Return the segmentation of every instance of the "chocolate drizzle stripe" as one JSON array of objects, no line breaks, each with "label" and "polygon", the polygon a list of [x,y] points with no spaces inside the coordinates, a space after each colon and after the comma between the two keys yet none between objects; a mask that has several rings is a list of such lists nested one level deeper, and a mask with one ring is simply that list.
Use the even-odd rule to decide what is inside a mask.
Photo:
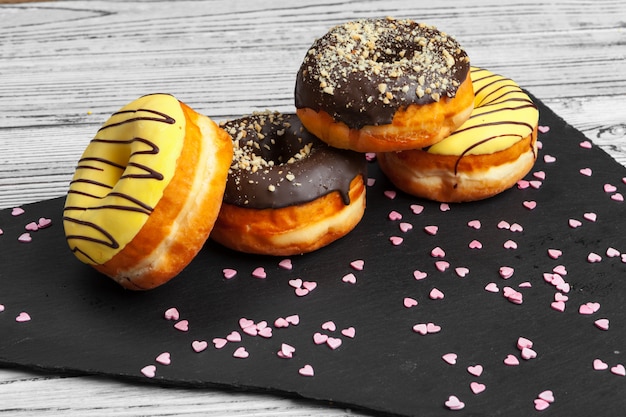
[{"label": "chocolate drizzle stripe", "polygon": [[98,131],[99,132],[109,128],[119,126],[125,124],[143,120],[148,121],[153,121],[165,123],[170,124],[175,124],[176,120],[170,116],[164,113],[155,110],[147,109],[140,109],[134,110],[129,110],[119,111],[113,114],[113,116],[142,112],[146,112],[152,114],[160,116],[161,117],[156,117],[140,116],[126,119],[120,122],[108,124],[103,125]]},{"label": "chocolate drizzle stripe", "polygon": [[96,231],[104,236],[105,239],[98,239],[86,236],[78,235],[67,235],[66,238],[67,241],[76,240],[87,241],[100,244],[106,246],[110,248],[115,249],[119,248],[119,244],[115,238],[103,228],[94,223],[80,220],[70,217],[64,215],[63,221],[74,223],[84,226]]},{"label": "chocolate drizzle stripe", "polygon": [[[454,170],[454,174],[457,175],[458,173],[458,168],[463,157],[474,148],[479,146],[490,141],[498,138],[504,136],[511,136],[509,135],[500,135],[496,136],[490,137],[478,142],[471,146],[466,149],[457,159],[455,163]],[[511,135],[514,136],[519,137],[520,141],[523,137],[518,135]]]}]

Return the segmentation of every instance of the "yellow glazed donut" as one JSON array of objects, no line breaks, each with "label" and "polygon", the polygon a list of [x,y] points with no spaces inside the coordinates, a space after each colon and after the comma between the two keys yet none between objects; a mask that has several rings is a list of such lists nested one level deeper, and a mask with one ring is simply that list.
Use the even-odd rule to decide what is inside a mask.
[{"label": "yellow glazed donut", "polygon": [[198,252],[208,237],[220,208],[233,151],[231,138],[210,119],[197,113],[171,95],[153,94],[144,96],[130,103],[114,114],[99,130],[85,150],[79,161],[67,195],[64,210],[64,226],[67,242],[77,258],[109,276],[127,289],[150,289],[166,282],[180,272]]},{"label": "yellow glazed donut", "polygon": [[528,173],[534,164],[537,154],[537,129],[539,113],[531,99],[511,80],[483,69],[473,67],[470,72],[475,94],[474,109],[469,119],[451,135],[428,148],[377,154],[377,159],[382,170],[398,188],[412,195],[443,202],[460,202],[484,199],[499,193],[511,187]]}]

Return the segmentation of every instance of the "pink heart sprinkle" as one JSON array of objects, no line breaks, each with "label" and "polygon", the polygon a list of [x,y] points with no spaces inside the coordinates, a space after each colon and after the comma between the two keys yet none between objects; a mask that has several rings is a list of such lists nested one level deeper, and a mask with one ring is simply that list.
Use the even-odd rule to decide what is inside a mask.
[{"label": "pink heart sprinkle", "polygon": [[18,237],[18,241],[25,243],[31,242],[32,240],[30,233],[23,233]]},{"label": "pink heart sprinkle", "polygon": [[509,230],[512,232],[521,232],[523,231],[523,227],[520,224],[516,223],[511,224],[511,225]]},{"label": "pink heart sprinkle", "polygon": [[556,161],[556,157],[555,157],[551,155],[545,155],[544,158],[543,157],[545,163],[552,163]]},{"label": "pink heart sprinkle", "polygon": [[375,160],[376,158],[377,157],[375,152],[368,152],[366,153],[365,154],[365,159],[369,162],[371,162]]},{"label": "pink heart sprinkle", "polygon": [[304,288],[296,288],[295,291],[296,296],[301,297],[303,297],[309,294],[310,291],[308,289]]},{"label": "pink heart sprinkle", "polygon": [[510,224],[507,222],[503,220],[499,222],[497,226],[500,229],[510,229]]},{"label": "pink heart sprinkle", "polygon": [[407,232],[411,230],[412,230],[413,226],[412,224],[405,222],[403,222],[399,224],[399,227],[401,231],[406,233]]},{"label": "pink heart sprinkle", "polygon": [[393,246],[398,246],[403,242],[403,238],[398,236],[391,236],[389,239]]},{"label": "pink heart sprinkle", "polygon": [[586,149],[590,149],[592,147],[592,143],[589,141],[586,140],[581,142],[580,141],[579,146],[582,148]]},{"label": "pink heart sprinkle", "polygon": [[224,347],[228,342],[226,339],[222,338],[214,338],[212,341],[216,349],[220,349]]},{"label": "pink heart sprinkle", "polygon": [[208,346],[208,343],[205,341],[194,340],[191,345],[193,350],[197,353],[204,351]]},{"label": "pink heart sprinkle", "polygon": [[402,218],[402,217],[401,213],[397,212],[398,211],[392,210],[388,215],[389,220],[395,221],[397,220],[401,220]]},{"label": "pink heart sprinkle", "polygon": [[571,228],[577,228],[581,226],[582,224],[583,223],[578,220],[574,219],[570,219],[569,218],[568,223]]},{"label": "pink heart sprinkle", "polygon": [[267,276],[264,268],[262,267],[256,267],[252,273],[252,275],[253,277],[261,279],[265,279]]},{"label": "pink heart sprinkle", "polygon": [[435,262],[435,264],[436,268],[441,272],[443,272],[448,269],[450,265],[449,262],[445,261],[439,261]]},{"label": "pink heart sprinkle", "polygon": [[499,292],[499,288],[498,288],[497,284],[493,283],[490,283],[485,286],[485,290],[489,292],[495,293]]},{"label": "pink heart sprinkle", "polygon": [[562,312],[564,311],[566,306],[564,301],[555,301],[551,303],[551,308],[557,311]]},{"label": "pink heart sprinkle", "polygon": [[326,342],[328,339],[328,335],[323,334],[318,332],[316,332],[315,334],[314,332],[313,339],[314,343],[318,345],[326,343]]},{"label": "pink heart sprinkle", "polygon": [[435,258],[441,258],[445,257],[445,251],[439,247],[435,247],[431,252],[431,256]]},{"label": "pink heart sprinkle", "polygon": [[551,127],[547,126],[538,125],[537,128],[540,133],[546,133],[551,129],[549,128]]},{"label": "pink heart sprinkle", "polygon": [[533,175],[534,177],[541,180],[545,180],[546,176],[545,172],[543,171],[537,171],[533,173]]},{"label": "pink heart sprinkle", "polygon": [[294,314],[296,315],[292,315],[288,316],[285,318],[288,323],[296,326],[299,324],[300,320],[300,318],[298,314]]},{"label": "pink heart sprinkle", "polygon": [[430,333],[438,333],[441,329],[441,327],[431,322],[430,322],[426,324],[427,328],[427,332]]},{"label": "pink heart sprinkle", "polygon": [[418,301],[414,299],[409,297],[405,297],[403,300],[403,304],[406,308],[410,308],[418,305]]},{"label": "pink heart sprinkle", "polygon": [[444,299],[444,293],[439,290],[440,289],[434,288],[430,291],[429,297],[434,300]]},{"label": "pink heart sprinkle", "polygon": [[510,354],[504,359],[504,364],[510,366],[515,366],[519,365],[519,360],[514,355]]},{"label": "pink heart sprinkle", "polygon": [[274,322],[274,326],[277,328],[285,328],[289,326],[289,324],[285,318],[279,317]]},{"label": "pink heart sprinkle", "polygon": [[468,275],[470,271],[468,268],[464,267],[459,267],[455,268],[455,270],[456,274],[460,277],[463,278]]},{"label": "pink heart sprinkle", "polygon": [[537,353],[532,349],[527,347],[524,347],[521,351],[521,357],[526,360],[528,360],[533,359],[537,357]]},{"label": "pink heart sprinkle", "polygon": [[188,330],[188,320],[181,320],[174,324],[174,328],[175,328],[180,331],[185,332],[189,331]]},{"label": "pink heart sprinkle", "polygon": [[24,213],[25,212],[22,208],[18,207],[14,207],[16,208],[13,208],[11,213],[13,217],[14,216],[18,216]]},{"label": "pink heart sprinkle", "polygon": [[425,335],[428,333],[427,325],[424,323],[420,323],[413,326],[413,331],[420,334]]},{"label": "pink heart sprinkle", "polygon": [[289,259],[288,258],[280,261],[278,265],[281,268],[287,270],[291,270],[293,267],[291,259]]},{"label": "pink heart sprinkle", "polygon": [[440,206],[440,210],[441,212],[445,212],[450,210],[450,207],[448,203],[441,203]]},{"label": "pink heart sprinkle", "polygon": [[312,366],[308,364],[298,370],[299,374],[303,376],[313,377],[314,375],[314,370]]},{"label": "pink heart sprinkle", "polygon": [[532,188],[536,189],[539,189],[541,187],[542,183],[541,181],[535,180],[531,180],[530,182],[529,180],[529,184]]},{"label": "pink heart sprinkle", "polygon": [[258,331],[258,335],[264,338],[271,338],[273,334],[272,328],[270,327],[265,327],[259,330]]},{"label": "pink heart sprinkle", "polygon": [[356,332],[354,327],[349,327],[341,330],[341,334],[349,338],[354,338]]},{"label": "pink heart sprinkle", "polygon": [[481,224],[480,220],[472,220],[467,223],[468,227],[470,227],[477,230],[481,228],[482,225]]},{"label": "pink heart sprinkle", "polygon": [[588,262],[592,263],[596,263],[601,261],[602,260],[601,256],[593,252],[590,252],[587,258]]},{"label": "pink heart sprinkle", "polygon": [[610,368],[610,372],[616,375],[621,376],[626,376],[626,369],[623,364],[618,364]]},{"label": "pink heart sprinkle", "polygon": [[579,170],[579,172],[581,175],[588,176],[586,177],[592,176],[592,170],[589,168],[583,168]]},{"label": "pink heart sprinkle", "polygon": [[506,240],[508,241],[504,242],[503,247],[506,249],[511,249],[515,250],[518,247],[516,242],[512,240]]},{"label": "pink heart sprinkle", "polygon": [[39,228],[36,222],[30,222],[25,226],[25,230],[32,231],[37,231]]},{"label": "pink heart sprinkle", "polygon": [[553,268],[553,272],[560,275],[567,275],[567,271],[565,266],[563,265],[558,265]]},{"label": "pink heart sprinkle", "polygon": [[302,284],[303,287],[309,291],[313,291],[317,286],[317,282],[311,281],[304,281]]},{"label": "pink heart sprinkle", "polygon": [[593,369],[596,370],[605,370],[609,368],[608,364],[599,359],[594,359],[593,364]]},{"label": "pink heart sprinkle", "polygon": [[171,363],[171,357],[169,352],[164,352],[162,353],[156,357],[155,361],[163,365],[170,365]]},{"label": "pink heart sprinkle", "polygon": [[611,184],[607,183],[605,183],[603,188],[606,193],[612,193],[616,191],[617,191],[617,187]]},{"label": "pink heart sprinkle", "polygon": [[477,377],[478,377],[482,374],[483,370],[483,369],[482,365],[476,365],[472,366],[469,366],[467,369],[468,373]]},{"label": "pink heart sprinkle", "polygon": [[451,394],[448,399],[445,403],[446,407],[447,407],[451,410],[460,410],[464,408],[465,406],[466,405],[455,396]]},{"label": "pink heart sprinkle", "polygon": [[508,279],[513,276],[514,272],[514,268],[506,266],[502,266],[499,270],[499,272],[500,276],[504,279]]},{"label": "pink heart sprinkle", "polygon": [[552,249],[552,248],[547,251],[550,258],[555,259],[555,260],[562,256],[562,251],[557,249]]},{"label": "pink heart sprinkle", "polygon": [[438,230],[438,226],[434,225],[432,225],[424,227],[424,231],[429,234],[434,236],[435,235],[437,234]]},{"label": "pink heart sprinkle", "polygon": [[600,329],[605,331],[609,329],[609,320],[605,318],[601,319],[599,319],[594,322],[595,326]]},{"label": "pink heart sprinkle", "polygon": [[[236,331],[232,331],[229,335],[226,336],[226,340],[230,342],[241,342],[242,338],[240,333]],[[253,326],[248,326],[245,328],[253,328]]]},{"label": "pink heart sprinkle", "polygon": [[235,269],[228,268],[224,268],[222,272],[225,279],[231,279],[236,276],[237,272]]},{"label": "pink heart sprinkle", "polygon": [[384,196],[391,200],[395,199],[397,195],[396,191],[390,190],[384,191]]},{"label": "pink heart sprinkle", "polygon": [[145,376],[149,378],[153,378],[156,374],[156,366],[152,365],[147,365],[149,366],[146,366],[141,369],[141,373]]},{"label": "pink heart sprinkle", "polygon": [[340,347],[342,343],[342,341],[340,338],[328,337],[327,341],[326,342],[327,346],[334,350]]},{"label": "pink heart sprinkle", "polygon": [[179,312],[176,307],[172,307],[168,309],[167,309],[164,314],[164,318],[167,320],[172,320],[176,321],[178,320],[180,316]]},{"label": "pink heart sprinkle", "polygon": [[565,302],[568,301],[569,297],[561,293],[557,292],[554,297],[555,301],[561,301]]},{"label": "pink heart sprinkle", "polygon": [[292,279],[288,281],[288,283],[291,287],[295,288],[299,288],[301,287],[303,282],[302,279],[298,278],[296,279]]},{"label": "pink heart sprinkle", "polygon": [[3,312],[5,310],[5,306],[2,304],[0,304],[0,312]]},{"label": "pink heart sprinkle", "polygon": [[41,229],[46,228],[50,226],[52,222],[52,219],[42,217],[38,219],[37,226]]},{"label": "pink heart sprinkle", "polygon": [[242,330],[244,333],[250,336],[257,336],[259,330],[258,329],[256,325],[252,325],[254,326],[250,326],[243,329]]},{"label": "pink heart sprinkle", "polygon": [[534,398],[535,409],[538,411],[542,411],[546,409],[550,406],[550,403],[542,399],[538,398],[536,398],[535,400]]},{"label": "pink heart sprinkle", "polygon": [[241,329],[244,329],[248,327],[254,326],[254,321],[246,318],[240,318],[238,323]]},{"label": "pink heart sprinkle", "polygon": [[560,291],[564,293],[569,293],[569,292],[571,288],[569,283],[563,282],[563,283],[556,286],[556,288]]},{"label": "pink heart sprinkle", "polygon": [[618,257],[622,254],[619,251],[614,248],[610,247],[609,247],[606,252],[607,257]]},{"label": "pink heart sprinkle", "polygon": [[458,357],[456,353],[447,353],[442,356],[442,359],[447,363],[451,365],[455,365],[457,363],[457,359]]},{"label": "pink heart sprinkle", "polygon": [[351,284],[356,284],[356,282],[357,280],[355,275],[351,273],[345,275],[342,279],[343,282]]},{"label": "pink heart sprinkle", "polygon": [[280,352],[282,352],[285,357],[292,357],[293,353],[295,352],[295,348],[292,346],[288,344],[284,343],[282,343]]},{"label": "pink heart sprinkle", "polygon": [[597,216],[596,213],[592,212],[587,212],[589,213],[584,213],[583,216],[586,220],[593,222],[594,222],[597,220]]},{"label": "pink heart sprinkle", "polygon": [[527,189],[530,185],[529,181],[521,179],[522,180],[517,181],[517,185],[518,189],[524,190],[522,189]]},{"label": "pink heart sprinkle", "polygon": [[364,261],[362,260],[355,260],[350,263],[350,266],[355,270],[359,271],[363,270],[364,266]]},{"label": "pink heart sprinkle", "polygon": [[25,312],[21,312],[15,319],[16,322],[27,322],[31,320],[31,316],[27,313]]},{"label": "pink heart sprinkle", "polygon": [[410,206],[410,207],[413,213],[417,215],[421,214],[425,208],[421,205],[414,204]]},{"label": "pink heart sprinkle", "polygon": [[241,346],[236,349],[233,354],[233,357],[237,358],[244,359],[249,357],[249,352],[244,348],[246,347]]},{"label": "pink heart sprinkle", "polygon": [[622,202],[624,201],[624,198],[622,194],[620,193],[614,193],[610,198],[615,201]]},{"label": "pink heart sprinkle", "polygon": [[322,324],[321,327],[323,330],[334,331],[336,330],[336,324],[332,321],[327,321]]},{"label": "pink heart sprinkle", "polygon": [[469,244],[469,248],[472,249],[482,249],[482,247],[483,247],[481,242],[477,240],[472,240]]},{"label": "pink heart sprinkle", "polygon": [[426,278],[428,273],[417,270],[416,269],[413,273],[415,280],[421,280]]},{"label": "pink heart sprinkle", "polygon": [[531,348],[533,347],[533,343],[532,341],[528,339],[523,337],[519,337],[517,341],[517,348],[521,350],[524,348]]},{"label": "pink heart sprinkle", "polygon": [[532,201],[525,201],[522,203],[524,207],[528,209],[528,210],[532,210],[536,208],[537,204],[536,202],[531,200]]},{"label": "pink heart sprinkle", "polygon": [[479,394],[483,392],[486,388],[487,387],[483,384],[475,381],[470,383],[470,388],[474,394]]}]

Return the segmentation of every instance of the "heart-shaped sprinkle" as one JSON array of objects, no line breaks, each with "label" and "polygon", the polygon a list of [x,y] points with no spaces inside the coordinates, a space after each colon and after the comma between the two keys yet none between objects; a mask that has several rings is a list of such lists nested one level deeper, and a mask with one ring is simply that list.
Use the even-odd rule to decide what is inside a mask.
[{"label": "heart-shaped sprinkle", "polygon": [[403,243],[403,238],[398,236],[391,236],[389,239],[392,245],[397,246],[398,246]]},{"label": "heart-shaped sprinkle", "polygon": [[176,321],[178,320],[180,316],[179,312],[176,307],[172,307],[168,309],[167,309],[164,314],[164,318],[167,320],[172,320]]},{"label": "heart-shaped sprinkle", "polygon": [[602,259],[603,258],[599,255],[593,252],[590,252],[587,257],[587,261],[591,263],[596,263],[601,261]]},{"label": "heart-shaped sprinkle", "polygon": [[605,318],[601,319],[599,319],[594,322],[595,326],[600,329],[605,331],[609,329],[609,320]]},{"label": "heart-shaped sprinkle", "polygon": [[356,282],[357,280],[355,275],[351,273],[348,274],[342,277],[342,281],[346,283],[352,284],[356,284]]},{"label": "heart-shaped sprinkle", "polygon": [[282,260],[281,260],[278,265],[281,268],[285,270],[292,270],[293,267],[291,259],[287,258]]},{"label": "heart-shaped sprinkle", "polygon": [[327,341],[326,342],[327,346],[334,350],[340,347],[342,343],[342,341],[340,338],[328,337]]},{"label": "heart-shaped sprinkle", "polygon": [[609,183],[605,183],[607,184],[604,184],[603,188],[606,193],[612,193],[616,191],[617,191],[617,187]]},{"label": "heart-shaped sprinkle", "polygon": [[523,227],[520,224],[516,223],[511,224],[511,225],[509,230],[512,232],[521,232],[523,231]]},{"label": "heart-shaped sprinkle", "polygon": [[216,349],[220,349],[224,347],[228,342],[226,339],[222,338],[214,338],[212,341]]},{"label": "heart-shaped sprinkle", "polygon": [[2,304],[0,304],[0,312],[3,312],[5,310],[5,306]]},{"label": "heart-shaped sprinkle", "polygon": [[524,337],[519,337],[517,341],[517,348],[521,350],[525,348],[531,348],[533,347],[533,343],[531,340]]},{"label": "heart-shaped sprinkle", "polygon": [[389,221],[390,220],[394,221],[398,220],[401,220],[402,218],[402,214],[394,210],[388,214]]},{"label": "heart-shaped sprinkle", "polygon": [[527,189],[530,185],[529,181],[521,179],[518,182],[517,180],[517,185],[518,189],[522,190]]},{"label": "heart-shaped sprinkle", "polygon": [[443,272],[449,268],[450,266],[449,262],[445,261],[436,261],[435,264],[436,268],[441,272]]},{"label": "heart-shaped sprinkle", "polygon": [[246,318],[244,317],[245,318],[240,318],[238,323],[241,329],[244,329],[248,327],[254,326],[254,321]]},{"label": "heart-shaped sprinkle", "polygon": [[314,376],[314,370],[312,366],[308,364],[306,364],[306,365],[298,370],[299,374],[303,376],[312,377]]},{"label": "heart-shaped sprinkle", "polygon": [[581,142],[580,141],[579,145],[581,148],[588,149],[592,148],[592,143],[590,141],[586,140]]},{"label": "heart-shaped sprinkle", "polygon": [[599,359],[594,359],[593,364],[593,369],[596,370],[604,370],[608,369],[609,365],[606,363]]},{"label": "heart-shaped sprinkle", "polygon": [[489,292],[495,293],[499,292],[499,289],[496,283],[491,282],[485,286],[485,290]]},{"label": "heart-shaped sprinkle", "polygon": [[431,322],[430,322],[426,324],[427,328],[427,332],[430,333],[438,333],[441,329],[441,327]]},{"label": "heart-shaped sprinkle", "polygon": [[586,212],[588,213],[584,213],[583,216],[586,220],[593,222],[595,222],[597,219],[597,214],[593,212]]},{"label": "heart-shaped sprinkle", "polygon": [[569,293],[570,289],[570,284],[566,282],[564,282],[555,286],[560,291],[564,293]]},{"label": "heart-shaped sprinkle", "polygon": [[546,176],[545,171],[537,171],[533,173],[533,175],[534,177],[541,180],[545,180]]},{"label": "heart-shaped sprinkle", "polygon": [[559,292],[557,292],[554,297],[555,301],[561,301],[565,302],[568,301],[569,297]]},{"label": "heart-shaped sprinkle", "polygon": [[455,268],[455,273],[461,278],[463,278],[469,274],[470,270],[466,267],[459,267]]},{"label": "heart-shaped sprinkle", "polygon": [[362,260],[355,260],[351,262],[350,265],[353,269],[359,271],[363,270],[364,266],[364,261]]},{"label": "heart-shaped sprinkle", "polygon": [[477,220],[472,220],[467,223],[468,227],[472,228],[477,230],[481,228],[482,225],[481,224],[480,220],[475,219]]},{"label": "heart-shaped sprinkle", "polygon": [[448,203],[441,203],[439,207],[441,212],[445,212],[450,210],[451,209]]},{"label": "heart-shaped sprinkle", "polygon": [[539,189],[541,187],[542,183],[541,181],[537,180],[531,180],[530,182],[529,180],[529,184],[532,188],[536,189]]},{"label": "heart-shaped sprinkle", "polygon": [[612,195],[611,196],[610,198],[615,201],[622,202],[624,201],[624,196],[620,193],[616,193]]},{"label": "heart-shaped sprinkle", "polygon": [[233,357],[237,358],[244,359],[249,357],[249,352],[243,346],[239,346],[235,351],[234,350]]},{"label": "heart-shaped sprinkle", "polygon": [[395,199],[397,195],[396,191],[391,190],[387,190],[383,192],[384,196],[391,200]]},{"label": "heart-shaped sprinkle", "polygon": [[162,353],[156,357],[155,361],[163,365],[170,365],[171,363],[171,357],[169,352],[164,352]]},{"label": "heart-shaped sprinkle", "polygon": [[556,161],[556,157],[547,154],[543,156],[545,157],[543,158],[545,163],[552,163]]},{"label": "heart-shaped sprinkle", "polygon": [[440,289],[434,288],[430,291],[429,296],[430,298],[434,300],[444,299],[444,293],[439,290]]},{"label": "heart-shaped sprinkle", "polygon": [[528,360],[533,359],[537,357],[537,353],[533,349],[526,347],[524,347],[521,351],[521,357],[526,360]]},{"label": "heart-shaped sprinkle", "polygon": [[422,205],[414,204],[410,206],[410,207],[413,213],[417,215],[421,214],[423,212],[424,208]]},{"label": "heart-shaped sprinkle", "polygon": [[346,328],[341,330],[341,334],[349,338],[354,338],[356,333],[356,332],[355,328],[351,326],[351,327]]},{"label": "heart-shaped sprinkle", "polygon": [[568,225],[572,228],[577,228],[581,226],[582,224],[583,223],[576,219],[569,219],[568,221]]},{"label": "heart-shaped sprinkle", "polygon": [[425,335],[428,333],[427,325],[424,323],[418,323],[413,326],[413,331],[420,334]]},{"label": "heart-shaped sprinkle", "polygon": [[22,208],[18,207],[16,207],[12,209],[11,215],[13,216],[17,216],[21,215],[25,212]]},{"label": "heart-shaped sprinkle", "polygon": [[536,398],[535,400],[534,398],[535,409],[538,411],[542,411],[546,409],[550,406],[550,403],[542,399],[538,398]]},{"label": "heart-shaped sprinkle", "polygon": [[304,288],[296,288],[294,292],[299,297],[303,297],[309,294],[310,291],[308,289]]},{"label": "heart-shaped sprinkle", "polygon": [[289,344],[283,343],[282,342],[281,347],[281,348],[277,353],[279,357],[288,359],[292,358],[294,353],[295,353],[295,348]]},{"label": "heart-shaped sprinkle", "polygon": [[253,270],[252,275],[253,277],[261,279],[265,279],[267,276],[264,268],[262,267],[258,267]]},{"label": "heart-shaped sprinkle", "polygon": [[336,324],[332,321],[327,321],[322,324],[321,327],[323,330],[334,331],[336,330]]},{"label": "heart-shaped sprinkle", "polygon": [[503,294],[505,298],[509,301],[515,304],[522,304],[523,300],[523,294],[510,287],[504,287],[503,290]]},{"label": "heart-shaped sprinkle", "polygon": [[405,222],[401,222],[399,225],[400,230],[405,233],[413,229],[413,225],[410,223]]},{"label": "heart-shaped sprinkle", "polygon": [[500,266],[499,272],[500,276],[504,279],[508,279],[513,276],[514,272],[514,268],[507,266],[502,266],[501,268]]},{"label": "heart-shaped sprinkle", "polygon": [[430,226],[425,226],[424,229],[425,232],[430,235],[436,235],[438,231],[438,226],[434,225],[428,225]]},{"label": "heart-shaped sprinkle", "polygon": [[479,394],[485,391],[486,387],[484,384],[474,381],[470,383],[470,388],[474,394]]},{"label": "heart-shaped sprinkle", "polygon": [[302,286],[304,288],[309,291],[313,291],[317,286],[317,282],[311,281],[303,281]]},{"label": "heart-shaped sprinkle", "polygon": [[197,353],[204,351],[208,346],[208,344],[206,341],[202,340],[203,341],[198,340],[194,340],[191,345],[193,350]]},{"label": "heart-shaped sprinkle", "polygon": [[607,257],[619,257],[621,254],[617,249],[610,247],[608,247],[606,253]]},{"label": "heart-shaped sprinkle", "polygon": [[510,354],[504,359],[504,364],[510,366],[515,366],[519,365],[519,360],[514,355]]},{"label": "heart-shaped sprinkle", "polygon": [[152,365],[147,365],[149,366],[146,366],[141,369],[141,373],[145,376],[149,378],[151,378],[155,377],[156,373],[156,366]]},{"label": "heart-shaped sprinkle", "polygon": [[567,270],[565,266],[563,265],[558,265],[553,268],[553,272],[562,276],[567,275]]},{"label": "heart-shaped sprinkle", "polygon": [[588,177],[592,176],[593,173],[591,168],[583,168],[579,170],[579,172],[580,174]]},{"label": "heart-shaped sprinkle", "polygon": [[300,318],[298,314],[294,314],[294,315],[287,316],[285,319],[289,324],[297,326],[299,324],[300,320]]},{"label": "heart-shaped sprinkle", "polygon": [[16,322],[27,322],[31,320],[31,316],[26,312],[21,312],[15,319]]},{"label": "heart-shaped sprinkle", "polygon": [[455,353],[447,353],[442,356],[442,359],[447,363],[451,365],[455,365],[457,362],[458,355]]},{"label": "heart-shaped sprinkle", "polygon": [[369,152],[365,153],[365,159],[369,162],[371,162],[377,159],[375,158],[377,157],[375,152]]},{"label": "heart-shaped sprinkle", "polygon": [[531,201],[525,201],[522,203],[524,207],[528,209],[529,210],[533,210],[536,208],[537,204],[535,201],[529,200]]},{"label": "heart-shaped sprinkle", "polygon": [[618,364],[610,368],[610,372],[616,375],[621,376],[626,376],[626,369],[623,364]]},{"label": "heart-shaped sprinkle", "polygon": [[[226,340],[230,342],[241,342],[242,338],[240,333],[236,331],[232,331],[231,333],[226,336]],[[254,326],[247,326],[246,329],[256,328]]]},{"label": "heart-shaped sprinkle", "polygon": [[258,329],[258,334],[260,337],[267,338],[271,338],[273,334],[273,331],[271,327],[266,327],[259,330]]},{"label": "heart-shaped sprinkle", "polygon": [[435,248],[431,250],[431,256],[435,258],[441,258],[445,257],[445,251],[439,247],[435,247]]},{"label": "heart-shaped sprinkle", "polygon": [[481,242],[477,240],[472,240],[468,245],[470,249],[482,249],[482,247],[483,247]]},{"label": "heart-shaped sprinkle", "polygon": [[39,229],[43,229],[48,227],[52,224],[52,220],[48,218],[42,217],[38,219],[37,225]]},{"label": "heart-shaped sprinkle", "polygon": [[314,333],[313,338],[314,343],[318,345],[321,344],[325,344],[328,339],[328,335],[323,334],[319,332],[315,332],[317,333]]},{"label": "heart-shaped sprinkle", "polygon": [[302,287],[302,283],[303,283],[302,279],[298,278],[294,279],[292,279],[288,281],[288,284],[292,287],[297,289]]},{"label": "heart-shaped sprinkle", "polygon": [[427,273],[422,271],[416,270],[413,273],[415,280],[421,280],[426,278],[427,277]]},{"label": "heart-shaped sprinkle", "polygon": [[468,373],[477,377],[478,377],[482,374],[483,370],[483,369],[482,365],[478,364],[479,365],[469,366],[467,369]]},{"label": "heart-shaped sprinkle", "polygon": [[274,322],[274,326],[277,328],[285,328],[289,326],[289,324],[285,318],[279,317]]},{"label": "heart-shaped sprinkle", "polygon": [[254,326],[250,326],[243,329],[242,330],[244,333],[250,336],[257,336],[258,332],[258,329],[256,325],[252,325]]},{"label": "heart-shaped sprinkle", "polygon": [[226,268],[222,270],[223,275],[225,279],[231,279],[235,277],[237,273],[237,270],[230,268]]},{"label": "heart-shaped sprinkle", "polygon": [[566,306],[564,301],[555,301],[551,303],[551,308],[557,311],[562,312],[564,311]]},{"label": "heart-shaped sprinkle", "polygon": [[537,129],[540,133],[547,133],[550,129],[550,127],[548,126],[539,125],[538,124]]},{"label": "heart-shaped sprinkle", "polygon": [[403,304],[406,308],[410,308],[418,305],[418,301],[413,298],[407,297],[406,296],[403,300]]},{"label": "heart-shaped sprinkle", "polygon": [[499,222],[497,226],[500,229],[506,229],[506,230],[510,229],[510,224],[506,221],[503,220]]},{"label": "heart-shaped sprinkle", "polygon": [[36,222],[30,222],[25,226],[25,230],[32,231],[37,231],[39,228]]},{"label": "heart-shaped sprinkle", "polygon": [[512,240],[508,240],[504,242],[503,247],[506,249],[510,249],[514,250],[517,249],[518,246],[516,242]]},{"label": "heart-shaped sprinkle", "polygon": [[450,395],[447,401],[445,401],[445,406],[449,408],[451,410],[459,410],[464,409],[465,405],[461,400],[460,402],[459,398],[453,395]]},{"label": "heart-shaped sprinkle", "polygon": [[180,331],[185,332],[187,332],[189,328],[189,325],[188,320],[180,320],[174,324],[174,328],[175,328]]},{"label": "heart-shaped sprinkle", "polygon": [[547,252],[550,258],[555,259],[555,260],[562,256],[562,251],[557,249],[550,248]]},{"label": "heart-shaped sprinkle", "polygon": [[32,241],[32,237],[31,237],[30,233],[26,232],[28,233],[24,233],[19,236],[18,239],[19,242],[28,243]]}]

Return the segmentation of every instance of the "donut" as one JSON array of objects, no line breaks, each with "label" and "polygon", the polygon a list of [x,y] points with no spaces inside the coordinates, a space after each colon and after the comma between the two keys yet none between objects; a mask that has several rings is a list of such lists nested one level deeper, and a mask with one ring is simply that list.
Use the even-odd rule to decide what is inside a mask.
[{"label": "donut", "polygon": [[305,56],[297,75],[295,90],[296,112],[306,129],[332,146],[362,152],[384,152],[420,148],[433,144],[447,136],[468,118],[472,110],[474,97],[469,72],[469,58],[457,41],[434,27],[412,21],[387,18],[383,19],[361,19],[337,26],[315,41]]},{"label": "donut", "polygon": [[221,127],[232,136],[234,145],[234,157],[229,172],[223,203],[211,235],[212,239],[228,248],[247,253],[281,256],[300,254],[314,251],[346,235],[360,222],[365,210],[365,195],[366,161],[362,154],[330,147],[304,129],[296,115],[266,111],[223,123]]},{"label": "donut", "polygon": [[219,211],[233,152],[231,137],[209,118],[199,114],[169,94],[152,94],[138,98],[112,115],[96,133],[79,160],[65,200],[63,219],[66,240],[71,250],[80,261],[90,265],[128,289],[145,290],[159,286],[177,275],[199,251],[208,237]]},{"label": "donut", "polygon": [[493,196],[513,186],[530,171],[537,157],[537,131],[539,114],[536,106],[527,94],[512,80],[483,69],[472,67],[471,74],[475,95],[474,109],[470,118],[458,129],[445,139],[428,148],[376,154],[380,168],[396,187],[412,195],[442,202],[459,202],[479,200]]}]

